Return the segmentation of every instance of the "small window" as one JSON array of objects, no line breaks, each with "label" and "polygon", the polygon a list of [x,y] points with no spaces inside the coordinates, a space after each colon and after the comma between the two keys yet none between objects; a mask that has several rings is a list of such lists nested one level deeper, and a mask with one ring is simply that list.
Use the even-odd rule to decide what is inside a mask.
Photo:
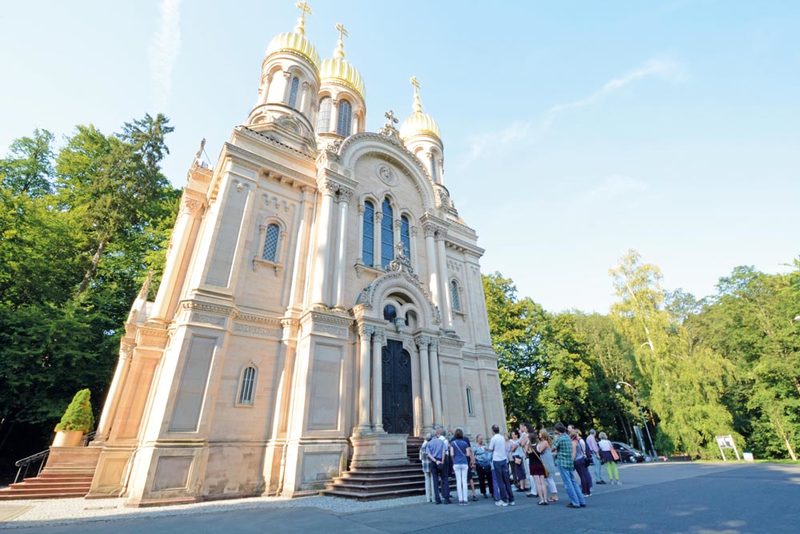
[{"label": "small window", "polygon": [[346,100],[341,100],[338,106],[338,112],[336,133],[342,137],[346,137],[350,135],[352,119],[352,108],[350,103]]},{"label": "small window", "polygon": [[466,389],[466,393],[468,413],[470,415],[474,415],[474,405],[472,393],[472,389],[471,387],[467,387]]},{"label": "small window", "polygon": [[242,376],[238,400],[238,404],[251,405],[254,403],[254,397],[256,373],[256,369],[252,366],[248,366],[243,371]]},{"label": "small window", "polygon": [[277,224],[271,223],[267,227],[263,250],[262,259],[276,263],[277,263],[278,248],[280,233],[280,229]]},{"label": "small window", "polygon": [[364,205],[363,224],[362,260],[365,265],[373,266],[374,262],[374,235],[375,231],[374,227],[375,213],[375,209],[374,204],[370,201],[366,201]]},{"label": "small window", "polygon": [[330,132],[330,122],[332,102],[330,97],[323,97],[320,102],[319,112],[317,122],[317,133]]},{"label": "small window", "polygon": [[384,307],[383,314],[384,319],[388,321],[393,322],[397,316],[397,312],[395,306],[391,304],[388,304]]},{"label": "small window", "polygon": [[456,280],[451,280],[450,285],[450,292],[452,311],[462,312],[460,293],[458,284]]},{"label": "small window", "polygon": [[410,224],[409,220],[407,216],[403,215],[401,219],[400,238],[403,245],[403,254],[407,257],[405,258],[410,258]]},{"label": "small window", "polygon": [[383,201],[382,207],[381,232],[381,266],[385,269],[394,258],[394,230],[393,209],[388,198]]},{"label": "small window", "polygon": [[294,76],[291,81],[288,101],[288,105],[293,108],[296,108],[297,99],[299,87],[299,78],[296,76]]}]

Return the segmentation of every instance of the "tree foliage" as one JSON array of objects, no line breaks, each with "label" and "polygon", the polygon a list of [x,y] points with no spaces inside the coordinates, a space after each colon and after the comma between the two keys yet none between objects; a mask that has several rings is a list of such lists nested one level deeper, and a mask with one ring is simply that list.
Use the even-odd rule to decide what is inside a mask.
[{"label": "tree foliage", "polygon": [[[24,442],[30,448],[44,448],[54,425],[75,391],[87,387],[103,396],[116,362],[121,326],[142,281],[150,269],[160,273],[167,241],[176,215],[179,195],[162,174],[159,165],[167,151],[165,137],[172,129],[163,115],[145,117],[124,125],[117,134],[107,135],[90,125],[77,127],[56,151],[53,134],[41,129],[12,143],[6,158],[0,161],[0,383],[0,462],[8,455],[20,456],[35,451],[19,449]],[[30,440],[10,439],[22,426],[35,434]]]},{"label": "tree foliage", "polygon": [[582,428],[598,427],[619,438],[633,443],[633,427],[642,425],[640,406],[660,454],[682,453],[695,457],[719,457],[716,435],[732,434],[742,448],[753,451],[758,458],[796,458],[800,439],[800,320],[794,320],[800,313],[800,260],[788,274],[763,274],[750,267],[739,267],[719,282],[716,294],[700,300],[681,290],[667,291],[663,287],[660,268],[644,262],[636,251],[629,251],[610,272],[617,299],[608,315],[574,312],[548,313],[529,298],[518,298],[513,282],[497,273],[483,278],[490,326],[499,366],[505,404],[511,424],[524,420],[546,425],[559,421],[571,422]]}]

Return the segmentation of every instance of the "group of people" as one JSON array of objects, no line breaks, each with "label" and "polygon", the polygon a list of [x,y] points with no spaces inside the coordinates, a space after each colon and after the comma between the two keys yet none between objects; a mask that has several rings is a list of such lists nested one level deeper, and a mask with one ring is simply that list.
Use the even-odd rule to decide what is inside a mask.
[{"label": "group of people", "polygon": [[[478,500],[475,483],[477,477],[480,494],[487,500],[491,494],[497,506],[515,506],[514,491],[538,498],[538,505],[545,506],[559,501],[554,475],[558,471],[569,500],[568,508],[584,508],[595,483],[606,484],[601,472],[604,465],[610,484],[621,484],[618,466],[620,456],[604,432],[597,434],[593,428],[584,441],[580,431],[571,425],[555,424],[552,435],[546,428],[530,433],[527,425],[522,423],[508,435],[501,433],[498,424],[492,427],[493,435],[487,444],[481,434],[476,435],[473,444],[460,428],[451,433],[438,426],[432,434],[427,435],[420,449],[420,457],[425,478],[427,502],[451,504],[450,477],[454,475],[459,505]],[[594,477],[590,472],[589,467],[593,467]]]}]

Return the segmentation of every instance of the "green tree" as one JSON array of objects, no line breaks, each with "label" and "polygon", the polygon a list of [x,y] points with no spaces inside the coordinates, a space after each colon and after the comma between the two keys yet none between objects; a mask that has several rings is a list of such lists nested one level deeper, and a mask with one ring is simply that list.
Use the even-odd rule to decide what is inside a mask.
[{"label": "green tree", "polygon": [[50,179],[53,173],[53,161],[54,155],[52,146],[54,139],[53,134],[46,130],[35,129],[31,137],[22,137],[12,142],[9,149],[9,157],[0,160],[0,186],[14,194],[25,194],[31,197],[38,197],[49,194],[53,188]]}]

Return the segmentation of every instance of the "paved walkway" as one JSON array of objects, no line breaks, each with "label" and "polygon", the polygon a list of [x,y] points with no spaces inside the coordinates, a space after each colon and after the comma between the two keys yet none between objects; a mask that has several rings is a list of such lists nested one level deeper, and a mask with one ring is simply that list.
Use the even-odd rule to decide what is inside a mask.
[{"label": "paved walkway", "polygon": [[[316,532],[381,533],[434,531],[483,534],[500,529],[531,531],[543,529],[560,529],[567,532],[685,532],[710,533],[765,532],[798,532],[798,503],[800,499],[800,467],[764,464],[672,464],[666,463],[622,467],[623,486],[597,486],[585,509],[573,510],[565,508],[564,502],[546,507],[536,506],[536,499],[519,498],[515,507],[498,508],[488,499],[464,507],[425,504],[417,497],[397,500],[362,503],[330,497],[313,497],[293,500],[262,498],[150,509],[126,509],[118,499],[102,500],[65,499],[60,501],[24,501],[0,504],[0,528],[20,528],[27,532],[94,534],[114,530],[115,534],[136,533],[146,531],[197,534],[207,532]],[[3,521],[4,508],[16,518]]]}]

